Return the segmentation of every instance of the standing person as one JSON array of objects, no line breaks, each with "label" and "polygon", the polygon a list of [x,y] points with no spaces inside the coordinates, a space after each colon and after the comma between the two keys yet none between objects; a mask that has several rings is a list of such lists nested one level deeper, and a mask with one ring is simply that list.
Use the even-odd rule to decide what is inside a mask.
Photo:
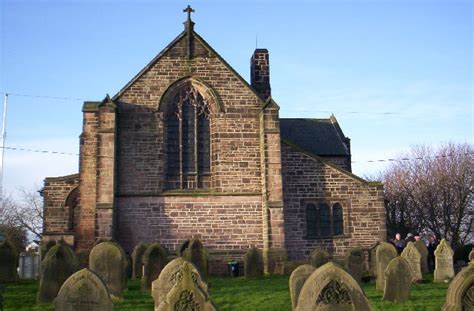
[{"label": "standing person", "polygon": [[408,233],[406,238],[405,239],[406,243],[410,242],[414,242],[416,241],[412,233]]},{"label": "standing person", "polygon": [[401,234],[399,233],[397,233],[393,242],[397,250],[398,255],[400,255],[405,247],[406,245],[406,244],[405,240],[401,239]]},{"label": "standing person", "polygon": [[418,241],[421,240],[421,237],[419,233],[415,233],[414,239],[416,240],[414,241]]},{"label": "standing person", "polygon": [[429,240],[427,248],[428,248],[428,263],[430,271],[434,271],[435,265],[435,257],[434,253],[439,243],[438,239],[437,239],[436,235],[433,234],[429,236]]}]

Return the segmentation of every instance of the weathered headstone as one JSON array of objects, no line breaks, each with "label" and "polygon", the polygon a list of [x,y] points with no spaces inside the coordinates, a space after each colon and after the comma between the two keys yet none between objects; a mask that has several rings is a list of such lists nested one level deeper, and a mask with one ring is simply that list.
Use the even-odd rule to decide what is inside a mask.
[{"label": "weathered headstone", "polygon": [[446,301],[441,310],[444,311],[474,310],[474,264],[472,263],[460,271],[452,281],[447,291],[446,296]]},{"label": "weathered headstone", "polygon": [[339,310],[337,311],[354,310],[363,311],[372,309],[359,284],[353,279],[351,275],[334,263],[330,262],[316,269],[306,281],[301,290],[298,299],[296,310],[300,311],[323,310]]},{"label": "weathered headstone", "polygon": [[75,272],[76,272],[78,265],[77,259],[74,253],[66,244],[58,243],[47,252],[41,263],[39,288],[37,296],[37,301],[43,303],[49,303],[53,301],[65,280]]},{"label": "weathered headstone", "polygon": [[0,243],[0,283],[16,282],[18,280],[17,269],[17,254],[13,246],[8,240],[4,240],[4,241]]},{"label": "weathered headstone", "polygon": [[42,242],[41,241],[40,248],[41,260],[43,260],[48,251],[54,246],[56,245],[56,241],[52,240],[48,240],[50,241]]},{"label": "weathered headstone", "polygon": [[385,282],[385,277],[384,272],[386,268],[392,259],[398,256],[397,250],[393,245],[389,243],[381,242],[377,248],[376,255],[377,267],[376,290],[384,290]]},{"label": "weathered headstone", "polygon": [[375,277],[377,274],[376,252],[378,245],[379,247],[380,242],[376,242],[374,245],[369,248],[369,271],[370,275]]},{"label": "weathered headstone", "polygon": [[101,242],[92,248],[89,257],[89,269],[98,275],[105,283],[113,300],[121,300],[123,291],[126,289],[126,269],[127,263],[124,252],[120,246],[114,242]]},{"label": "weathered headstone", "polygon": [[182,257],[184,255],[184,251],[188,248],[191,241],[192,240],[188,239],[183,241],[177,250],[177,255],[178,257]]},{"label": "weathered headstone", "polygon": [[[168,263],[162,271],[157,279],[153,281],[151,294],[155,302],[155,308],[157,308],[162,300],[164,300],[166,296],[176,283],[179,277],[179,272],[184,263],[188,262],[180,257],[178,257]],[[192,265],[192,272],[193,277],[196,281],[197,286],[201,287],[206,293],[208,289],[207,283],[203,282],[199,273],[197,269]]]},{"label": "weathered headstone", "polygon": [[472,249],[469,254],[468,258],[470,263],[474,263],[474,249]]},{"label": "weathered headstone", "polygon": [[114,309],[113,304],[110,298],[108,290],[104,282],[97,275],[87,268],[85,268],[70,276],[63,284],[54,302],[54,307],[56,311],[73,311],[77,310],[98,311],[109,311]]},{"label": "weathered headstone", "polygon": [[400,256],[393,259],[389,264],[384,272],[385,276],[385,284],[384,291],[383,300],[395,302],[400,303],[409,300],[412,276],[411,275],[411,268],[407,260]]},{"label": "weathered headstone", "polygon": [[454,253],[453,251],[445,239],[442,239],[440,243],[437,247],[434,253],[435,255],[435,265],[434,278],[434,282],[443,282],[450,279],[454,277],[453,257]]},{"label": "weathered headstone", "polygon": [[208,293],[201,287],[199,285],[195,267],[189,262],[184,261],[180,266],[178,270],[175,274],[175,280],[173,286],[160,302],[155,300],[155,304],[159,305],[155,309],[155,311],[174,311],[197,310],[212,311],[217,309],[214,304],[210,301]]},{"label": "weathered headstone", "polygon": [[306,281],[316,268],[309,264],[301,265],[292,272],[289,279],[289,286],[290,294],[292,305],[292,311],[296,308],[297,303],[300,292],[303,286]]},{"label": "weathered headstone", "polygon": [[189,243],[189,245],[183,253],[183,258],[187,260],[193,264],[198,270],[200,274],[204,281],[207,281],[208,277],[208,252],[207,250],[199,239],[193,238]]},{"label": "weathered headstone", "polygon": [[346,256],[345,261],[345,268],[351,275],[360,285],[362,277],[365,270],[365,266],[366,262],[365,254],[363,248],[357,247],[349,250]]},{"label": "weathered headstone", "polygon": [[168,256],[166,250],[158,243],[153,243],[147,248],[142,257],[143,269],[143,275],[141,280],[141,284],[142,290],[149,291],[151,287],[152,282],[158,278],[161,272],[168,262]]},{"label": "weathered headstone", "polygon": [[317,248],[313,250],[310,256],[311,264],[314,266],[312,267],[318,268],[323,265],[329,262],[329,256],[328,252],[322,249],[318,248]]},{"label": "weathered headstone", "polygon": [[247,251],[247,252],[244,257],[244,275],[247,277],[256,277],[263,276],[264,272],[264,265],[262,252],[258,249],[253,246]]},{"label": "weathered headstone", "polygon": [[414,243],[414,244],[421,256],[420,262],[421,270],[422,273],[426,273],[429,272],[428,263],[428,250],[425,243],[421,240],[419,240]]},{"label": "weathered headstone", "polygon": [[422,280],[421,265],[421,255],[418,250],[415,246],[413,242],[408,242],[408,243],[404,249],[401,254],[401,257],[405,258],[409,264],[410,265],[412,281],[413,283],[418,282]]},{"label": "weathered headstone", "polygon": [[132,253],[132,270],[133,268],[132,275],[132,279],[141,279],[143,274],[143,264],[142,259],[143,255],[147,248],[146,244],[142,242],[139,242],[135,247]]}]

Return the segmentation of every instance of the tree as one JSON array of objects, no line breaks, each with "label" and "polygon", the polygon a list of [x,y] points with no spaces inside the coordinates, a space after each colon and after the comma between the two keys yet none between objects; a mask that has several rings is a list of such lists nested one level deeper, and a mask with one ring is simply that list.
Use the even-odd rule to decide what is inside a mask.
[{"label": "tree", "polygon": [[446,144],[435,150],[427,146],[414,147],[409,154],[392,164],[382,175],[385,187],[387,223],[388,232],[391,237],[397,232],[404,234],[411,232],[431,232],[442,238],[446,238],[454,248],[473,240],[474,226],[474,181],[473,177],[474,161],[474,151],[471,145],[465,144]]},{"label": "tree", "polygon": [[27,233],[25,229],[18,223],[15,220],[12,216],[9,211],[14,207],[14,201],[9,197],[5,197],[0,202],[0,234],[13,245],[18,253],[25,249],[27,242]]}]

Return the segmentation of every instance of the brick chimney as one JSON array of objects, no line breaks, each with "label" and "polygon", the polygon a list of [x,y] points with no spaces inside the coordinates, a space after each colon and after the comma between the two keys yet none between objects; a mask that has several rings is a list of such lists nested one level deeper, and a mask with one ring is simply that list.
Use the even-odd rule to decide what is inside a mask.
[{"label": "brick chimney", "polygon": [[253,54],[251,58],[251,84],[254,89],[259,93],[264,100],[267,100],[271,95],[270,79],[269,72],[270,74],[269,63],[269,54],[267,49],[256,49]]}]

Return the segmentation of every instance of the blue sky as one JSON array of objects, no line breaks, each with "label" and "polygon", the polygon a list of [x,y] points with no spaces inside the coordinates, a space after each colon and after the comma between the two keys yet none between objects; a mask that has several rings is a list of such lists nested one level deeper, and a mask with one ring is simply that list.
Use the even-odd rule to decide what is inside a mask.
[{"label": "blue sky", "polygon": [[[181,10],[189,3],[196,11],[192,17],[196,24],[195,30],[245,78],[249,81],[249,59],[256,46],[270,50],[272,96],[280,104],[280,117],[309,117],[322,118],[334,113],[346,135],[352,139],[353,169],[359,175],[373,174],[385,167],[386,163],[371,163],[365,161],[391,158],[403,153],[416,144],[438,145],[447,141],[472,143],[474,135],[473,117],[474,113],[473,20],[474,5],[472,1],[356,1],[103,1],[22,1],[0,0],[0,92],[10,92],[7,126],[7,146],[77,153],[82,123],[82,100],[102,100],[107,93],[113,95],[184,29],[182,23],[187,16]],[[77,157],[6,150],[4,186],[9,193],[20,187],[30,188],[41,185],[43,177],[75,173],[78,169]],[[46,98],[37,96],[63,97],[68,99]]]}]

